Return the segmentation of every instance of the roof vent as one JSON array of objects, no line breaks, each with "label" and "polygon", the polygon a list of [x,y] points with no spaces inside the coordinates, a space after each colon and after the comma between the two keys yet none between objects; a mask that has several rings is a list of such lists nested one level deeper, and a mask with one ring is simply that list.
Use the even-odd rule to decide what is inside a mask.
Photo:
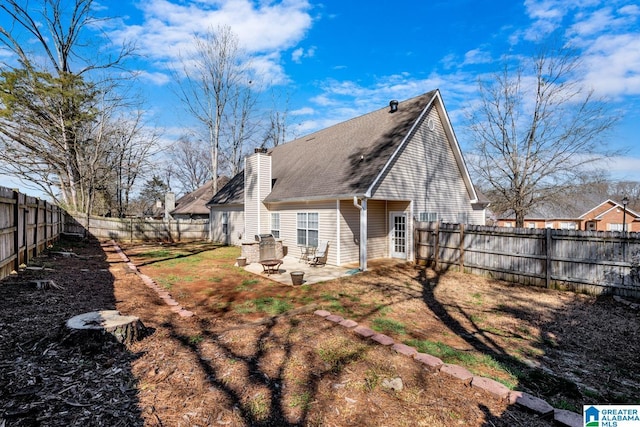
[{"label": "roof vent", "polygon": [[389,104],[390,108],[390,111],[388,112],[392,113],[396,112],[398,108],[398,101],[396,100],[391,100]]},{"label": "roof vent", "polygon": [[268,152],[268,149],[265,147],[254,148],[254,153],[258,153],[265,154]]}]

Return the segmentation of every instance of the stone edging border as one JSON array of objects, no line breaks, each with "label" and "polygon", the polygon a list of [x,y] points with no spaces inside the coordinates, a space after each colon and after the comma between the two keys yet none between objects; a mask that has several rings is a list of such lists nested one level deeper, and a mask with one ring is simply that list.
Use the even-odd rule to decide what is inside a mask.
[{"label": "stone edging border", "polygon": [[147,287],[155,291],[158,295],[166,304],[170,306],[170,310],[176,313],[183,318],[190,318],[196,314],[191,311],[187,310],[180,306],[178,302],[173,299],[169,292],[166,291],[159,287],[155,281],[148,276],[140,272],[135,265],[126,255],[114,240],[110,242],[122,260],[126,263],[128,267],[140,277]]},{"label": "stone edging border", "polygon": [[515,404],[538,415],[544,419],[552,420],[558,425],[569,427],[583,427],[583,416],[571,411],[554,408],[544,400],[522,391],[509,390],[506,386],[492,379],[473,375],[466,368],[456,365],[443,363],[439,358],[425,353],[420,353],[414,348],[401,343],[396,343],[391,337],[376,332],[369,328],[360,325],[356,322],[331,313],[325,310],[316,310],[313,314],[336,324],[345,327],[361,337],[370,339],[399,353],[411,358],[420,363],[429,371],[442,373],[469,386],[484,390],[495,398],[508,401],[511,405]]}]

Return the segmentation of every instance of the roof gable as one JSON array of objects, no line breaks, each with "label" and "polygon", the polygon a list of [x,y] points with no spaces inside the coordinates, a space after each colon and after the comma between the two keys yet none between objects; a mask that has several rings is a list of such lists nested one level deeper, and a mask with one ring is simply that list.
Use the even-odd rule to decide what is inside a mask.
[{"label": "roof gable", "polygon": [[640,219],[640,214],[637,213],[610,199],[608,199],[595,207],[591,209],[578,218],[585,219],[599,219],[605,214],[616,208],[625,209],[627,214]]},{"label": "roof gable", "polygon": [[[435,90],[399,103],[397,111],[392,113],[388,107],[383,108],[321,130],[271,149],[273,187],[265,202],[324,199],[359,196],[369,196],[372,189],[384,171],[391,166],[393,158],[407,139],[425,112],[437,99],[441,108],[440,114],[446,116],[438,91]],[[450,135],[455,140],[456,158],[463,164],[459,149],[447,118],[445,119]],[[465,165],[461,168],[467,176],[464,180],[471,189],[470,194],[475,195]]]},{"label": "roof gable", "polygon": [[[425,106],[417,117],[411,128],[404,137],[403,141],[398,146],[368,190],[366,196],[371,198],[374,189],[391,169],[402,152],[408,144],[413,143],[413,136],[421,128],[428,128],[431,132],[437,127],[431,119],[425,120],[428,116],[435,117],[428,112],[434,109],[445,136],[446,140],[436,139],[435,144],[447,144],[445,150],[450,149],[465,187],[471,203],[482,205],[489,204],[485,197],[481,202],[478,193],[472,182],[467,168],[458,142],[452,127],[439,91],[437,89],[426,106]],[[436,169],[441,166],[430,162],[426,166]]]}]

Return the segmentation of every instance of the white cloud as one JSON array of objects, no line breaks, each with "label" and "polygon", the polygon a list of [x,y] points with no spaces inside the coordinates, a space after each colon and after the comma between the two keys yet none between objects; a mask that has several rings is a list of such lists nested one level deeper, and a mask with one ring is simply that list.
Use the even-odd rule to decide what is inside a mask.
[{"label": "white cloud", "polygon": [[[270,75],[262,75],[267,81],[283,81],[284,71],[279,64],[281,52],[292,47],[302,40],[312,23],[312,19],[309,13],[310,6],[307,0],[288,0],[268,2],[256,2],[248,0],[224,0],[216,1],[184,2],[176,0],[150,0],[138,3],[145,19],[140,25],[126,25],[122,20],[120,27],[110,29],[110,34],[116,43],[120,43],[126,40],[135,40],[139,53],[158,64],[167,64],[179,62],[180,55],[184,55],[192,49],[194,35],[202,34],[221,25],[228,25],[238,37],[241,47],[257,59],[253,61],[261,72],[274,73]],[[314,51],[310,49],[305,55],[312,56]]]},{"label": "white cloud", "polygon": [[640,19],[640,7],[627,0],[526,0],[525,9],[532,21],[530,26],[521,32],[527,40],[542,40],[546,35],[562,26],[566,28],[564,36],[569,44],[581,52],[584,68],[581,75],[584,83],[590,88],[594,89],[598,95],[617,97],[640,94],[640,29],[637,24]]},{"label": "white cloud", "polygon": [[142,70],[137,72],[136,71],[136,75],[143,80],[148,81],[156,85],[164,85],[170,82],[170,77],[166,73],[158,72],[150,72]]},{"label": "white cloud", "polygon": [[605,32],[610,33],[625,29],[636,22],[637,18],[636,8],[621,8],[616,11],[609,6],[604,8],[595,10],[591,13],[580,13],[576,15],[576,22],[569,28],[568,32],[569,36],[580,37],[586,37],[601,34]]},{"label": "white cloud", "polygon": [[302,58],[304,54],[304,49],[302,48],[298,48],[293,51],[291,57],[292,55],[292,61],[296,63],[300,63]]},{"label": "white cloud", "polygon": [[301,63],[303,58],[309,58],[314,56],[316,48],[314,46],[306,50],[302,48],[295,49],[292,53],[291,57],[293,62],[297,63]]},{"label": "white cloud", "polygon": [[492,61],[491,53],[487,51],[477,48],[466,52],[463,63],[463,65],[482,64],[487,63],[491,63]]},{"label": "white cloud", "polygon": [[584,60],[587,71],[584,78],[585,83],[601,94],[606,94],[611,96],[634,95],[640,95],[640,34],[625,34],[619,35],[601,36],[587,49]]},{"label": "white cloud", "polygon": [[315,113],[314,109],[310,107],[304,107],[299,109],[291,111],[290,113],[293,117],[294,116],[311,115]]},{"label": "white cloud", "polygon": [[600,166],[606,169],[610,174],[613,179],[620,180],[628,180],[640,182],[640,157],[622,156],[618,156],[607,160],[604,160]]}]

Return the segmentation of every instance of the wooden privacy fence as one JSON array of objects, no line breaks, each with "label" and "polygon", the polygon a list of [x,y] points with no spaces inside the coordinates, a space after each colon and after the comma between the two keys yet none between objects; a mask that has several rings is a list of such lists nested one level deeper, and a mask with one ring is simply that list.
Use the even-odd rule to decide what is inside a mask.
[{"label": "wooden privacy fence", "polygon": [[4,187],[0,187],[0,279],[4,278],[13,270],[17,271],[21,264],[28,264],[29,259],[36,256],[50,244],[57,240],[62,231],[63,223],[63,210],[56,206],[41,200]]},{"label": "wooden privacy fence", "polygon": [[416,262],[425,262],[438,270],[455,268],[461,271],[478,274],[522,284],[572,290],[593,294],[607,293],[640,298],[640,233],[594,232],[569,230],[508,228],[454,224],[442,224],[435,222],[417,222],[415,228]]},{"label": "wooden privacy fence", "polygon": [[110,218],[67,213],[64,228],[65,233],[85,235],[89,234],[100,240],[107,239],[113,239],[119,241],[188,241],[207,240],[209,236],[209,220],[150,220],[138,218]]}]

